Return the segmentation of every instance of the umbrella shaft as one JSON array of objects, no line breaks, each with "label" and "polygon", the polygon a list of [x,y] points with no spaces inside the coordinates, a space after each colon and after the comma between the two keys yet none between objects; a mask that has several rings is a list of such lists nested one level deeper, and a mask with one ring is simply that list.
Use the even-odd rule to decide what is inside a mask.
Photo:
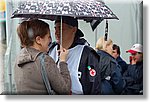
[{"label": "umbrella shaft", "polygon": [[60,28],[61,26],[60,31],[61,29],[60,34],[60,44],[62,47],[62,15],[61,17],[61,24]]}]

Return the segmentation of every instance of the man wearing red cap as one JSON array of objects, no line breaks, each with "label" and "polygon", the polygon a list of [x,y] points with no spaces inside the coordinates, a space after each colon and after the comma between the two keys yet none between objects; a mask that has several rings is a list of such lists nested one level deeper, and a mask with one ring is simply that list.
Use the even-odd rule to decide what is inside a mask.
[{"label": "man wearing red cap", "polygon": [[136,64],[137,62],[141,62],[143,59],[143,50],[141,49],[143,49],[141,44],[134,44],[131,49],[130,48],[127,52],[131,53],[131,64]]},{"label": "man wearing red cap", "polygon": [[123,93],[124,94],[134,95],[137,94],[143,94],[143,48],[141,44],[135,44],[126,52],[131,53],[131,65],[130,63],[126,72],[125,72],[123,76],[124,76],[124,78],[126,81],[126,87]]}]

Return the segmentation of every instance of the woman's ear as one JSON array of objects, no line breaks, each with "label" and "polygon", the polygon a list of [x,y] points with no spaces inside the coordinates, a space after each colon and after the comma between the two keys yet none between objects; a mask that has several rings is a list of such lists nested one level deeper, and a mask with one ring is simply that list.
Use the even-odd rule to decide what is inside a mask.
[{"label": "woman's ear", "polygon": [[41,37],[39,36],[37,36],[35,40],[36,43],[40,45],[41,43]]}]

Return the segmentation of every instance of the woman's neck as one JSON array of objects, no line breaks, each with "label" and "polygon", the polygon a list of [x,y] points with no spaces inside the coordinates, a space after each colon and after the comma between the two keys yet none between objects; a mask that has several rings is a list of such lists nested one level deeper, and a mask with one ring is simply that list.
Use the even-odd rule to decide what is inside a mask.
[{"label": "woman's neck", "polygon": [[35,44],[31,46],[30,47],[42,52],[43,52],[40,46],[36,44]]}]

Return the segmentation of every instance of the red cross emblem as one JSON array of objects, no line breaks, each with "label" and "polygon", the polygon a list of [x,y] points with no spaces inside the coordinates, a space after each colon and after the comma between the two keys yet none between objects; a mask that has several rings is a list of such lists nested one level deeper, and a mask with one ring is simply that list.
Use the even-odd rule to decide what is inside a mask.
[{"label": "red cross emblem", "polygon": [[96,71],[94,69],[90,69],[90,74],[92,77],[96,75]]}]

